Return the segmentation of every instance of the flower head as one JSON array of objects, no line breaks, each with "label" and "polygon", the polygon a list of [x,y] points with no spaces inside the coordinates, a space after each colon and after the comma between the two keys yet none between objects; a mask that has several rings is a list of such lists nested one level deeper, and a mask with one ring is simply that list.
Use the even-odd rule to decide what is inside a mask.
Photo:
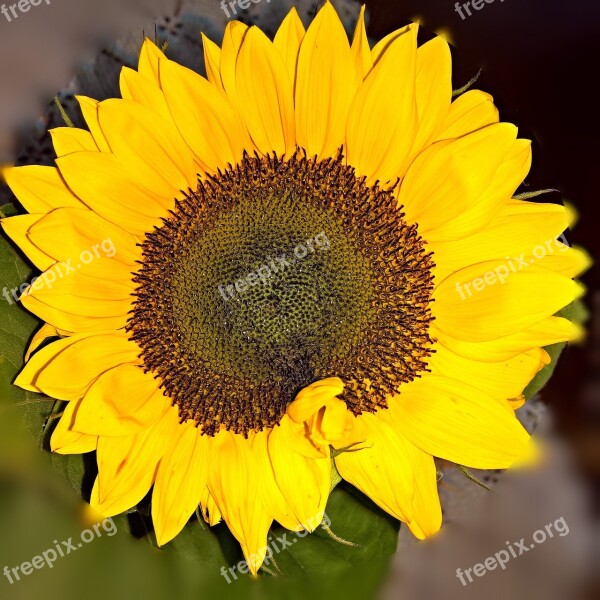
[{"label": "flower head", "polygon": [[[257,28],[229,22],[221,48],[204,38],[207,79],[169,59],[149,40],[144,41],[137,70],[121,70],[121,100],[78,99],[89,130],[58,128],[52,131],[57,166],[7,168],[4,176],[29,214],[3,220],[4,228],[44,275],[22,296],[22,304],[46,323],[33,343],[50,336],[59,337],[32,355],[15,384],[69,402],[51,440],[53,451],[68,454],[96,450],[99,471],[90,504],[107,517],[134,507],[152,488],[152,517],[160,545],[176,536],[199,505],[211,525],[223,518],[239,542],[255,574],[265,557],[267,533],[274,519],[289,529],[315,528],[329,496],[333,469],[422,538],[437,532],[442,522],[433,456],[477,468],[505,468],[529,454],[529,437],[514,415],[525,387],[549,359],[543,346],[577,337],[578,327],[554,314],[581,293],[573,279],[586,265],[585,255],[556,241],[569,224],[565,208],[512,198],[531,166],[530,145],[511,124],[500,122],[490,95],[472,89],[452,101],[451,56],[447,43],[438,37],[418,47],[416,24],[395,32],[370,49],[364,27],[364,9],[351,44],[332,5],[327,2],[306,31],[295,10],[287,16],[272,42]],[[547,253],[540,259],[534,249],[546,243]],[[519,255],[526,268],[517,268],[510,257]]]}]

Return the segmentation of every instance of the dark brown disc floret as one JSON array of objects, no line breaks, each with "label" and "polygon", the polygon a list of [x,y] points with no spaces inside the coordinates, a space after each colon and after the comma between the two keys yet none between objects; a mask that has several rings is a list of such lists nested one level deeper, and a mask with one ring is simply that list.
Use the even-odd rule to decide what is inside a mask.
[{"label": "dark brown disc floret", "polygon": [[246,156],[239,165],[202,180],[143,241],[134,307],[128,326],[129,335],[140,346],[144,368],[158,377],[165,392],[179,408],[181,420],[193,419],[206,435],[214,435],[222,426],[241,435],[275,426],[301,388],[325,377],[338,376],[345,382],[343,399],[354,414],[385,409],[387,397],[425,370],[433,341],[429,334],[433,263],[414,224],[408,225],[392,191],[369,185],[341,157],[318,161],[299,152],[290,159]]}]

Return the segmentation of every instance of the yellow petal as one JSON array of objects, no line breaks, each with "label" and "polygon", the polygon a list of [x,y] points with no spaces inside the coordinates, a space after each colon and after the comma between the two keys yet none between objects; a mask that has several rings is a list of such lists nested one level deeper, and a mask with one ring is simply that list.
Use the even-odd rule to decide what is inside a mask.
[{"label": "yellow petal", "polygon": [[255,435],[252,445],[253,460],[255,476],[260,482],[259,488],[262,501],[265,509],[272,518],[276,520],[287,529],[294,530],[301,526],[299,520],[295,517],[291,508],[276,483],[272,465],[268,453],[268,439],[269,433],[266,429]]},{"label": "yellow petal", "polygon": [[432,336],[443,345],[457,354],[469,359],[490,362],[499,362],[511,359],[520,354],[533,349],[569,341],[579,340],[583,337],[584,331],[582,327],[563,318],[551,316],[530,327],[511,335],[488,341],[478,342],[468,342],[448,335],[442,332],[434,325],[432,329]]},{"label": "yellow petal", "polygon": [[464,269],[445,279],[436,290],[436,299],[432,307],[432,314],[436,317],[436,327],[450,336],[467,341],[474,342],[495,339],[516,333],[534,325],[549,317],[582,295],[583,289],[579,284],[559,274],[531,265],[525,270],[512,272],[504,261],[488,261]]},{"label": "yellow petal", "polygon": [[[127,67],[122,67],[120,75],[120,86],[121,94],[123,99],[132,101],[145,106],[159,114],[169,122],[171,119],[171,115],[163,94],[160,88],[155,81],[150,80],[134,70]],[[161,69],[160,78],[162,83],[163,74]]]},{"label": "yellow petal", "polygon": [[202,38],[204,53],[204,58],[207,75],[208,80],[220,91],[224,93],[224,89],[220,74],[221,48],[202,33]]},{"label": "yellow petal", "polygon": [[385,54],[396,39],[418,25],[417,23],[412,23],[405,27],[395,30],[376,43],[371,52],[371,56],[373,65],[377,64]]},{"label": "yellow petal", "polygon": [[139,365],[125,364],[113,368],[104,373],[91,385],[79,407],[73,423],[73,430],[92,435],[100,435],[105,437],[134,435],[150,427],[162,417],[171,404],[159,388],[159,382],[149,373],[145,373]]},{"label": "yellow petal", "polygon": [[439,133],[448,116],[452,98],[452,60],[449,45],[443,38],[438,36],[418,48],[416,58],[416,75],[415,90],[419,125],[411,154],[416,155],[434,139]]},{"label": "yellow petal", "polygon": [[518,397],[533,378],[545,365],[545,352],[539,348],[533,349],[501,362],[483,362],[464,358],[438,344],[435,352],[428,361],[428,367],[434,375],[439,375],[462,380],[498,399],[506,399]]},{"label": "yellow petal", "polygon": [[19,247],[31,262],[39,269],[43,271],[50,268],[54,264],[55,260],[30,240],[28,233],[34,225],[44,218],[45,214],[26,214],[3,219],[0,222],[5,232]]},{"label": "yellow petal", "polygon": [[100,151],[101,152],[108,153],[112,151],[101,128],[99,122],[98,110],[99,102],[91,98],[83,96],[75,96],[87,125],[93,138],[95,144]]},{"label": "yellow petal", "polygon": [[93,138],[90,132],[74,127],[59,127],[49,130],[51,137],[55,152],[58,157],[75,152],[86,151],[99,151],[98,147]]},{"label": "yellow petal", "polygon": [[229,100],[204,78],[190,70],[172,61],[164,60],[161,64],[161,74],[165,96],[174,120],[188,146],[206,170],[215,174],[219,168],[223,169],[229,162],[233,165],[240,161],[247,146],[247,135],[235,109]]},{"label": "yellow petal", "polygon": [[530,454],[532,450],[528,434],[511,411],[507,410],[505,406],[480,390],[461,381],[428,375],[404,387],[401,394],[389,402],[391,415],[399,431],[424,452],[469,467],[483,469],[497,469],[508,468],[516,461]]},{"label": "yellow petal", "polygon": [[568,226],[568,214],[563,206],[549,204],[542,204],[534,211],[525,206],[518,211],[505,205],[487,226],[465,237],[448,241],[427,241],[428,248],[434,252],[436,265],[435,275],[439,282],[452,273],[468,266],[474,263],[497,259],[506,259],[507,265],[512,261],[516,265],[520,265],[520,257],[529,256],[540,246],[545,253],[549,252],[546,248],[556,251],[560,249],[555,240]]},{"label": "yellow petal", "polygon": [[365,17],[366,5],[362,5],[360,11],[353,38],[351,49],[356,71],[360,74],[364,81],[373,66],[373,62],[365,25]]},{"label": "yellow petal", "polygon": [[297,70],[295,97],[297,142],[299,146],[305,149],[310,157],[317,155],[322,159],[335,156],[344,142],[346,123],[350,107],[361,80],[360,75],[356,70],[345,30],[332,5],[328,1],[320,10],[308,29],[300,47]]},{"label": "yellow petal", "polygon": [[[134,285],[129,279],[121,282],[99,279],[85,275],[85,266],[80,270],[71,266],[72,273],[62,263],[58,263],[40,275],[27,289],[21,298],[23,305],[37,314],[46,305],[52,309],[74,315],[83,316],[98,320],[96,330],[102,329],[99,319],[114,317],[122,317],[114,322],[117,329],[125,326],[129,313],[132,309]],[[59,329],[78,332],[78,329],[67,324],[57,324],[53,321],[47,321]],[[105,329],[109,328],[105,322]]]},{"label": "yellow petal", "polygon": [[193,421],[189,421],[180,427],[181,431],[168,448],[159,466],[152,496],[152,518],[159,546],[166,544],[180,532],[199,505],[203,493],[207,486],[210,443],[208,437],[201,435]]},{"label": "yellow petal", "polygon": [[[125,273],[136,269],[136,263],[140,258],[139,239],[114,224],[107,221],[94,212],[85,208],[77,209],[65,208],[56,210],[45,216],[30,227],[28,235],[32,242],[44,252],[56,260],[65,263],[76,269],[84,267],[88,275],[103,278],[106,274],[106,265],[110,263],[110,269],[118,269],[117,262],[124,266],[117,271],[120,276],[130,279]],[[66,270],[69,274],[73,272],[70,268]]]},{"label": "yellow petal", "polygon": [[[418,223],[420,232],[426,240],[456,239],[475,231],[491,221],[498,208],[497,190],[490,185],[503,162],[514,146],[517,130],[513,125],[504,123],[491,126],[456,140],[436,143],[421,153],[411,165],[401,186],[398,201],[404,208],[409,223]],[[520,169],[502,185],[509,188],[514,184],[513,191],[523,181]],[[490,188],[492,193],[487,202],[483,198]],[[511,197],[509,192],[504,199]]]},{"label": "yellow petal", "polygon": [[408,442],[382,419],[369,413],[364,413],[355,419],[359,437],[364,441],[360,450],[340,453],[335,459],[335,463],[341,476],[368,496],[388,513],[405,522],[413,519],[414,471]]},{"label": "yellow petal", "polygon": [[[257,27],[251,27],[245,37],[240,49],[236,66],[236,85],[238,101],[243,109],[242,113],[251,136],[259,152],[266,154],[274,152],[278,155],[292,155],[295,150],[295,125],[293,91],[292,81],[289,77],[283,60],[270,41]],[[253,76],[257,71],[262,75],[257,78]]]},{"label": "yellow petal", "polygon": [[[130,171],[115,155],[86,152],[82,152],[58,158],[56,162],[63,176],[89,208],[107,220],[134,234],[143,235],[160,223],[160,219],[174,204],[175,191],[168,192],[165,184],[157,191],[148,187],[137,178],[137,174]],[[155,182],[148,182],[149,186]],[[162,197],[159,192],[163,192]]]},{"label": "yellow petal", "polygon": [[2,170],[2,174],[10,188],[28,213],[45,213],[60,207],[82,207],[82,203],[68,187],[56,168],[36,165],[19,167],[9,167]]},{"label": "yellow petal", "polygon": [[235,102],[236,96],[236,65],[239,51],[245,36],[248,31],[248,26],[238,21],[229,21],[226,26],[221,50],[220,67],[220,72],[223,88],[229,97]]},{"label": "yellow petal", "polygon": [[[119,314],[112,316],[88,316],[69,312],[62,306],[62,302],[68,299],[64,296],[60,297],[54,295],[50,297],[50,304],[35,296],[27,293],[20,298],[24,307],[33,314],[60,330],[89,334],[101,332],[107,330],[116,330],[121,329],[125,326],[127,318],[123,305],[113,311]],[[75,300],[71,300],[71,306],[75,306]],[[44,283],[41,277],[37,282]]]},{"label": "yellow petal", "polygon": [[164,54],[156,45],[156,44],[146,37],[144,40],[140,53],[138,64],[138,72],[144,77],[158,85],[160,84],[160,79],[159,62],[166,57]]},{"label": "yellow petal", "polygon": [[487,93],[477,90],[470,90],[455,99],[451,106],[438,138],[440,140],[455,138],[461,137],[492,124],[498,123],[499,119],[499,113],[494,104],[493,97]]},{"label": "yellow petal", "polygon": [[302,23],[295,7],[293,7],[283,21],[274,38],[274,45],[282,57],[291,82],[294,83],[296,78],[296,71],[300,46],[305,33],[305,29]]},{"label": "yellow petal", "polygon": [[329,399],[341,394],[344,389],[344,385],[341,379],[337,377],[333,377],[320,380],[302,389],[287,409],[288,416],[296,423],[302,423],[306,421],[316,413],[320,408],[324,406]]},{"label": "yellow petal", "polygon": [[346,135],[346,153],[348,163],[355,168],[359,176],[367,176],[367,182],[371,184],[378,180],[385,182],[397,178],[404,172],[415,137],[418,123],[415,95],[416,45],[417,27],[413,26],[393,41],[389,48],[374,67],[359,90],[350,110]]},{"label": "yellow petal", "polygon": [[442,523],[442,511],[437,488],[437,470],[432,456],[410,444],[411,460],[414,470],[414,486],[415,490],[413,500],[413,517],[408,526],[417,539],[424,539],[433,535],[439,531]]},{"label": "yellow petal", "polygon": [[209,488],[227,525],[240,544],[251,573],[256,574],[264,560],[267,552],[267,536],[272,520],[260,500],[259,482],[254,475],[250,449],[250,441],[241,436],[223,430],[217,437],[218,447],[210,449],[213,456],[209,469]]},{"label": "yellow petal", "polygon": [[152,427],[134,436],[110,437],[99,437],[97,451],[98,474],[96,491],[92,493],[91,506],[107,517],[123,512],[139,503],[148,492],[155,479],[159,462],[164,456],[169,444],[181,432],[176,408],[172,408]]},{"label": "yellow petal", "polygon": [[211,527],[217,524],[222,520],[222,516],[210,491],[205,486],[200,499],[200,505],[204,519]]},{"label": "yellow petal", "polygon": [[57,337],[60,335],[57,329],[49,324],[45,323],[40,328],[34,335],[29,343],[24,359],[25,362],[27,362],[33,353],[44,341],[50,337]]},{"label": "yellow petal", "polygon": [[[167,186],[170,194],[173,198],[181,190],[185,190],[189,187],[195,189],[197,182],[197,169],[189,149],[186,145],[173,124],[159,114],[145,107],[127,100],[109,99],[98,104],[98,115],[100,126],[114,154],[139,178],[144,178],[153,188],[161,178]],[[164,185],[159,189],[165,189],[164,194],[168,193]],[[128,135],[122,135],[126,130]]]},{"label": "yellow petal", "polygon": [[85,434],[71,430],[75,414],[80,404],[80,400],[73,402],[69,402],[66,406],[64,412],[51,436],[50,445],[52,451],[61,454],[82,454],[96,450],[98,440],[97,436]]},{"label": "yellow petal", "polygon": [[314,527],[310,528],[310,523],[314,522],[315,516],[323,513],[329,495],[331,478],[331,463],[328,455],[320,458],[308,458],[294,451],[291,447],[291,438],[297,435],[290,418],[286,414],[277,426],[269,434],[268,447],[269,455],[277,484],[297,520],[305,525],[312,531]]},{"label": "yellow petal", "polygon": [[[35,353],[19,374],[14,383],[26,390],[46,393],[49,396],[63,400],[77,400],[82,398],[93,381],[102,373],[119,364],[138,363],[139,349],[134,343],[130,342],[124,334],[112,333],[79,334],[52,343]],[[64,373],[70,373],[67,378]]]},{"label": "yellow petal", "polygon": [[569,247],[557,241],[551,244],[549,243],[543,247],[541,245],[535,249],[534,256],[528,256],[529,262],[534,262],[541,267],[566,276],[571,278],[580,276],[592,266],[593,261],[589,254],[583,249]]}]

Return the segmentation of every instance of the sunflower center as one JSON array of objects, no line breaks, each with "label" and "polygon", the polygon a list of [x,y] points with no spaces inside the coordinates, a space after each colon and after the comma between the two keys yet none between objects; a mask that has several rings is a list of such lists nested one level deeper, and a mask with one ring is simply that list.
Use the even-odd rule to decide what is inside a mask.
[{"label": "sunflower center", "polygon": [[207,435],[213,435],[223,426],[242,435],[276,425],[298,392],[318,379],[336,375],[346,383],[343,399],[354,414],[386,407],[386,398],[425,369],[431,341],[429,334],[432,263],[414,226],[406,225],[393,193],[365,185],[340,158],[321,161],[309,160],[300,154],[289,160],[246,157],[241,164],[203,182],[176,206],[163,225],[145,237],[141,267],[135,278],[137,286],[135,307],[127,329],[141,348],[144,367],[158,375],[165,392],[179,408],[181,420],[193,419]]}]

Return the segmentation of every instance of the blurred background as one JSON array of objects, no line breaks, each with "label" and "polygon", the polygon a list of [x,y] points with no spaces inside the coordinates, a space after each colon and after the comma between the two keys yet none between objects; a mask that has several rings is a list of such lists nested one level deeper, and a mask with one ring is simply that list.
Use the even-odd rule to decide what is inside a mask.
[{"label": "blurred background", "polygon": [[[451,469],[441,466],[446,527],[440,536],[427,544],[416,544],[401,530],[398,552],[382,585],[359,585],[358,580],[336,581],[336,592],[350,598],[369,598],[378,595],[391,598],[587,598],[600,597],[600,585],[593,572],[597,562],[600,455],[600,285],[598,268],[594,267],[582,278],[588,288],[589,336],[585,344],[570,347],[563,353],[552,381],[521,416],[548,444],[549,452],[545,465],[534,473],[477,473],[494,488],[490,494]],[[369,36],[375,40],[416,18],[427,30],[442,33],[455,45],[454,62],[455,88],[464,85],[482,68],[477,87],[492,93],[504,119],[519,125],[521,137],[533,139],[534,164],[526,184],[531,190],[555,188],[544,200],[573,203],[581,218],[568,237],[570,243],[585,247],[594,258],[600,256],[599,216],[597,194],[600,128],[596,83],[600,5],[592,0],[487,0],[463,19],[452,0],[367,0]],[[0,11],[0,164],[51,164],[53,155],[46,130],[64,123],[51,99],[57,94],[78,125],[73,91],[101,99],[118,95],[117,76],[122,65],[136,65],[136,53],[144,34],[170,44],[166,54],[193,68],[202,69],[200,30],[219,43],[226,20],[218,0],[181,1],[141,0],[119,1],[45,0],[9,21]],[[0,597],[9,598],[98,596],[194,597],[204,593],[257,598],[283,595],[305,597],[310,591],[301,580],[290,587],[256,587],[242,581],[225,587],[216,567],[206,576],[199,565],[183,561],[177,552],[161,553],[142,535],[130,536],[131,518],[117,519],[118,535],[99,538],[79,553],[12,585],[0,572]],[[22,422],[23,410],[16,410],[8,382],[20,355],[17,323],[10,314],[2,315],[7,340],[14,335],[15,357],[0,356],[0,569],[22,563],[60,540],[79,535],[84,526],[79,501],[68,484],[72,466],[61,465],[59,474],[31,440],[32,429],[41,430],[43,423]],[[465,587],[456,576],[456,568],[464,570],[561,517],[569,524],[569,535],[554,538]],[[297,5],[306,23],[319,3],[284,0],[263,0],[240,12],[240,19],[273,31],[292,5]],[[352,0],[334,3],[350,28],[360,5]],[[0,183],[0,208],[13,201],[10,192]],[[16,262],[12,259],[0,265],[8,273]],[[11,274],[23,281],[27,273]]]}]

